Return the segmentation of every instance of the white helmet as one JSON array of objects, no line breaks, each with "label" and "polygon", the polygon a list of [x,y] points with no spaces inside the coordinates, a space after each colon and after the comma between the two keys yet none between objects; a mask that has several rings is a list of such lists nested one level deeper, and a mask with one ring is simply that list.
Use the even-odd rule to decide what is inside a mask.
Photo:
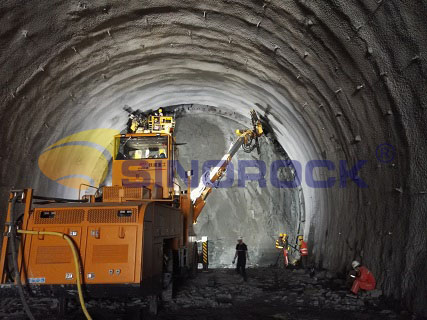
[{"label": "white helmet", "polygon": [[360,262],[359,262],[355,260],[355,261],[352,262],[352,268],[354,269],[358,267],[359,265],[360,267]]},{"label": "white helmet", "polygon": [[243,240],[243,237],[241,236],[239,236],[237,240]]}]

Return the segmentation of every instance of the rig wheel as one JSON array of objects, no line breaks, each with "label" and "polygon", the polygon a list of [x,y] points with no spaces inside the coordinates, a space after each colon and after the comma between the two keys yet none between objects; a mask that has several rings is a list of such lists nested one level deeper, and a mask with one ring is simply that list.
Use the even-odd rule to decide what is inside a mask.
[{"label": "rig wheel", "polygon": [[198,266],[198,262],[199,256],[198,251],[197,242],[195,242],[193,243],[192,254],[192,259],[190,272],[190,276],[191,278],[195,278],[197,276]]},{"label": "rig wheel", "polygon": [[162,294],[161,292],[162,301],[172,301],[173,292],[174,274],[174,258],[173,251],[169,250],[167,255],[167,259],[164,266],[164,271],[162,275]]},{"label": "rig wheel", "polygon": [[149,314],[152,315],[157,315],[158,311],[159,304],[159,300],[158,295],[152,295],[150,296],[149,297]]}]

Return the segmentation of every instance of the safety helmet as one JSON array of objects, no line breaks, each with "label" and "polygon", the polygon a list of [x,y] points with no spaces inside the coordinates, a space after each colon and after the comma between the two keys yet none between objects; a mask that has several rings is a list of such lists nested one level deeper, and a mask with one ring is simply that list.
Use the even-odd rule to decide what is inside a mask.
[{"label": "safety helmet", "polygon": [[301,241],[303,240],[303,235],[299,235],[298,234],[297,239],[298,241],[302,240]]},{"label": "safety helmet", "polygon": [[282,237],[284,236],[284,233],[280,233],[279,236]]},{"label": "safety helmet", "polygon": [[243,238],[242,236],[241,236],[239,236],[237,240],[239,241],[244,239]]},{"label": "safety helmet", "polygon": [[360,267],[360,262],[359,262],[355,260],[355,261],[352,262],[352,268],[354,269],[358,267],[359,265]]},{"label": "safety helmet", "polygon": [[[164,149],[159,149],[158,153],[160,158],[166,158],[166,150]],[[163,153],[163,157],[162,155]]]}]

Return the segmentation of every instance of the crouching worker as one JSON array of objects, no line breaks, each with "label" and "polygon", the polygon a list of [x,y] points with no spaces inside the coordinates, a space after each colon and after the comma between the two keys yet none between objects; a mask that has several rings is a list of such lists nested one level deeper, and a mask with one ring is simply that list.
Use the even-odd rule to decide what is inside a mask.
[{"label": "crouching worker", "polygon": [[355,278],[352,286],[351,291],[352,292],[357,295],[360,289],[368,291],[373,290],[375,289],[376,283],[375,279],[373,275],[365,266],[361,266],[361,264],[357,261],[353,261],[352,263],[352,267],[355,271],[356,275],[351,275],[352,278]]}]

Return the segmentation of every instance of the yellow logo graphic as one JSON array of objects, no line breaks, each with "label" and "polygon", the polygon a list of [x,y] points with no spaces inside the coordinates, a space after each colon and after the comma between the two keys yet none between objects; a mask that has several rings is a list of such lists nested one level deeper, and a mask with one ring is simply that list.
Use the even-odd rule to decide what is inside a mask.
[{"label": "yellow logo graphic", "polygon": [[46,177],[70,188],[79,189],[81,184],[88,184],[97,187],[103,182],[108,172],[108,162],[113,153],[114,145],[114,135],[119,134],[119,130],[109,129],[94,129],[76,133],[58,141],[50,146],[39,156],[38,163],[40,169]]}]

